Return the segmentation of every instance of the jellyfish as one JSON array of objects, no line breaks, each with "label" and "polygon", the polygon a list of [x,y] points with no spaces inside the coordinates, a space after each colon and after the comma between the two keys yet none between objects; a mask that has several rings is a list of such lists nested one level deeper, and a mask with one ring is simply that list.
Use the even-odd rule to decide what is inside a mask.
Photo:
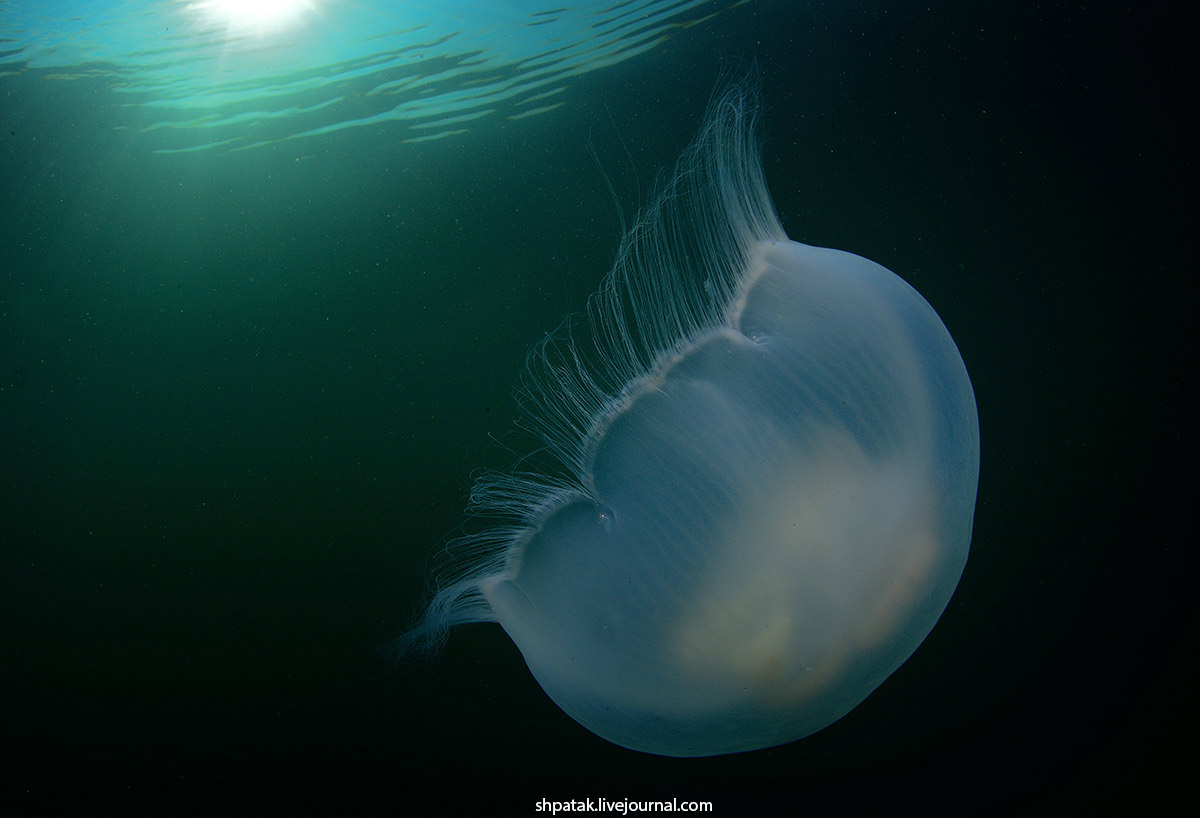
[{"label": "jellyfish", "polygon": [[711,99],[699,133],[623,237],[615,262],[581,318],[531,351],[518,387],[523,427],[539,436],[545,464],[483,475],[472,489],[470,512],[495,524],[454,544],[425,611],[397,644],[400,651],[436,650],[453,624],[497,621],[519,649],[537,682],[558,706],[586,729],[622,747],[665,756],[692,757],[749,751],[798,740],[848,714],[914,653],[946,609],[968,558],[979,469],[979,429],[973,390],[958,348],[934,309],[906,282],[883,266],[851,253],[797,243],[786,236],[767,190],[756,132],[760,97],[752,80],[727,82]]}]

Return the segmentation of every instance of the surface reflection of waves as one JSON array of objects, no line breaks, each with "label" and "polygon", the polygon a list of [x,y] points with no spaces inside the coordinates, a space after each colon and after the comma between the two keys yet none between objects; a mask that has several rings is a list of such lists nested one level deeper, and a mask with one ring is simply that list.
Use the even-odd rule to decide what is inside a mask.
[{"label": "surface reflection of waves", "polygon": [[584,2],[539,11],[532,4],[467,0],[417,2],[324,0],[292,30],[252,35],[197,13],[198,4],[186,1],[105,3],[87,0],[55,5],[59,16],[50,16],[36,0],[0,2],[0,63],[53,70],[52,78],[104,75],[132,110],[129,129],[151,136],[157,152],[188,152],[218,148],[238,150],[382,122],[395,122],[403,142],[422,142],[455,136],[488,119],[523,119],[551,112],[567,103],[565,91],[572,77],[616,64],[657,47],[674,31],[704,22],[722,11],[750,0],[643,0]]}]

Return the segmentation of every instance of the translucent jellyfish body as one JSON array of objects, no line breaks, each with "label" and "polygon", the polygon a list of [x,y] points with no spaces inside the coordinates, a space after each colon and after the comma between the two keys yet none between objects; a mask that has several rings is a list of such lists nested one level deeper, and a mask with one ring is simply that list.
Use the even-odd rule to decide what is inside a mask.
[{"label": "translucent jellyfish body", "polygon": [[513,639],[542,688],[570,716],[596,734],[627,748],[671,756],[700,756],[751,750],[795,740],[828,726],[859,704],[914,652],[942,615],[967,561],[979,470],[979,431],[973,391],[959,352],[938,315],[914,289],[886,268],[853,254],[794,243],[783,232],[766,189],[754,130],[758,97],[744,84],[733,84],[713,99],[700,133],[623,240],[616,264],[589,305],[585,330],[547,341],[531,354],[520,392],[527,404],[526,426],[539,433],[560,468],[543,474],[517,470],[482,477],[473,494],[473,512],[496,519],[496,527],[455,546],[460,555],[401,648],[438,644],[451,624],[496,620]]}]

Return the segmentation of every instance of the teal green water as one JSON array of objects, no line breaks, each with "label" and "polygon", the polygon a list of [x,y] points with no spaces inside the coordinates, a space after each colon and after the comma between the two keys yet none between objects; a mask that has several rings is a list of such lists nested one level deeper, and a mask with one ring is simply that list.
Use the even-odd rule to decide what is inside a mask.
[{"label": "teal green water", "polygon": [[[537,798],[707,797],[722,814],[769,814],[774,805],[877,814],[898,804],[936,814],[1099,813],[1144,804],[1174,787],[1186,756],[1175,743],[1193,715],[1195,606],[1189,552],[1174,532],[1186,510],[1181,386],[1189,372],[1187,223],[1173,22],[1147,10],[754,1],[746,4],[610,4],[596,14],[659,8],[660,17],[629,16],[628,37],[583,39],[582,4],[557,13],[564,28],[496,21],[502,45],[465,21],[425,66],[391,25],[386,43],[346,36],[347,62],[325,56],[302,69],[223,74],[217,45],[175,34],[145,54],[133,38],[155,27],[126,4],[86,3],[82,20],[54,12],[32,26],[25,3],[0,2],[0,664],[4,741],[19,757],[0,774],[0,807],[46,814],[250,811],[344,814],[387,812],[430,791],[466,809],[533,812]],[[525,450],[510,389],[530,346],[586,302],[612,260],[625,221],[692,136],[719,76],[753,61],[761,72],[766,179],[791,238],[875,258],[913,284],[945,320],[971,373],[980,413],[982,468],[971,560],[941,624],[903,668],[848,717],[804,741],[741,756],[687,761],[653,758],[605,744],[565,717],[542,692],[499,627],[478,625],[455,631],[440,662],[393,668],[376,653],[410,621],[435,549],[459,532],[472,474]],[[561,41],[583,62],[542,75],[531,64]],[[593,60],[570,48],[605,43]],[[452,25],[428,5],[430,28]],[[392,115],[407,101],[423,115]]]},{"label": "teal green water", "polygon": [[124,125],[130,142],[163,153],[249,149],[388,122],[396,143],[417,143],[461,136],[492,120],[515,121],[548,113],[568,104],[570,86],[577,78],[648,52],[750,0],[633,0],[617,3],[578,2],[568,5],[478,0],[245,0],[83,0],[48,2],[10,0],[0,18],[0,66],[41,69],[59,80],[101,78],[116,104],[127,108]]}]

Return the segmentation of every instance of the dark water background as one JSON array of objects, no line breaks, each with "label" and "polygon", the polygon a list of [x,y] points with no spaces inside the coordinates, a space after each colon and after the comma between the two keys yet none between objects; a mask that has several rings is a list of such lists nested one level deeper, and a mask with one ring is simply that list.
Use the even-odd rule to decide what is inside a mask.
[{"label": "dark water background", "polygon": [[[1178,792],[1194,761],[1197,608],[1183,469],[1192,452],[1179,386],[1194,375],[1194,220],[1177,110],[1187,103],[1179,23],[1151,4],[753,2],[622,64],[577,78],[563,109],[434,143],[399,146],[387,124],[241,153],[162,155],[130,147],[104,77],[52,80],[32,70],[0,78],[0,739],[13,757],[0,772],[0,814],[72,815],[103,813],[527,814],[539,798],[710,798],[718,814],[880,814],[892,808],[953,815],[1130,814]],[[618,244],[619,220],[588,139],[628,213],[692,136],[722,69],[752,60],[761,71],[766,176],[792,238],[860,253],[900,273],[934,305],[956,339],[975,384],[984,450],[971,561],[946,615],[918,653],[856,711],[816,736],[767,751],[698,760],[656,758],[612,746],[577,726],[543,694],[500,628],[481,625],[456,630],[440,662],[393,670],[375,652],[408,623],[433,549],[458,530],[473,470],[504,461],[493,440],[508,433],[517,410],[509,391],[527,348],[595,289]]]}]

